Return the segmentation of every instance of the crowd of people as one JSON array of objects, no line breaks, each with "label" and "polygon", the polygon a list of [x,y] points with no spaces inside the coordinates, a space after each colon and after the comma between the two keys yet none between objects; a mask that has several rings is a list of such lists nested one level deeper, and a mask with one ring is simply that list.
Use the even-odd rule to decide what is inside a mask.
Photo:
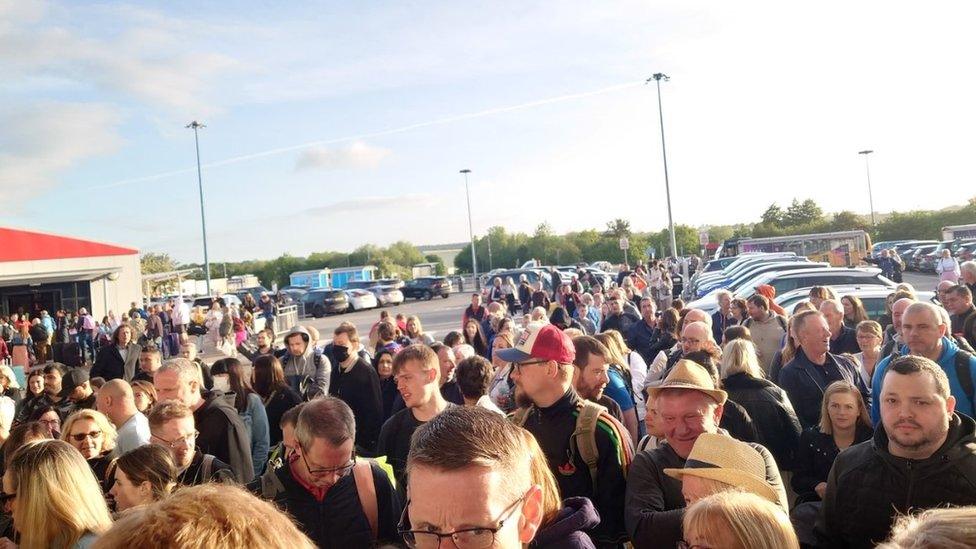
[{"label": "crowd of people", "polygon": [[[15,349],[31,337],[24,387],[9,364],[0,365],[0,431],[3,477],[0,547],[119,547],[133,545],[205,547],[367,547],[376,545],[426,547],[643,547],[907,547],[918,538],[973,545],[966,519],[976,516],[976,356],[975,264],[962,264],[960,281],[940,282],[937,303],[920,301],[907,283],[892,292],[884,318],[870,320],[858,300],[819,286],[789,312],[777,307],[770,287],[742,301],[722,293],[716,314],[687,308],[670,294],[667,266],[659,263],[623,269],[606,287],[583,271],[571,283],[522,291],[474,293],[454,332],[426,333],[420,318],[381,311],[379,321],[367,327],[341,321],[326,340],[312,326],[298,326],[281,335],[268,328],[206,342],[219,351],[217,361],[201,361],[191,313],[181,300],[145,310],[135,306],[105,338],[92,336],[99,325],[84,312],[2,319],[0,341]],[[58,360],[69,343],[81,347],[77,365]],[[227,304],[215,302],[213,309],[234,319]]]}]

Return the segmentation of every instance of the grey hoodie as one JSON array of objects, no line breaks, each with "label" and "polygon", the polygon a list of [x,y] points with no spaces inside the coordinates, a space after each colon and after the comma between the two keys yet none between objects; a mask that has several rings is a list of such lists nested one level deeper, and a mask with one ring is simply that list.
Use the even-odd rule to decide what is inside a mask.
[{"label": "grey hoodie", "polygon": [[[329,394],[331,363],[321,351],[310,344],[310,336],[307,330],[301,326],[295,326],[285,336],[286,347],[281,358],[285,376],[288,383],[306,399],[310,399],[316,396]],[[287,347],[288,338],[296,333],[301,335],[306,345],[304,352],[300,355],[292,355]],[[306,383],[307,378],[312,384]]]}]

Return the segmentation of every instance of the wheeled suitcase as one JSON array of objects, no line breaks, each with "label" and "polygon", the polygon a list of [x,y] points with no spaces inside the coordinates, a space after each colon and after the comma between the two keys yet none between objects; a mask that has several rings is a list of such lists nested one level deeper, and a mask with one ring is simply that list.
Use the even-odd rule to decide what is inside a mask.
[{"label": "wheeled suitcase", "polygon": [[62,349],[62,363],[69,367],[77,367],[82,365],[82,356],[80,344],[74,342],[64,343]]}]

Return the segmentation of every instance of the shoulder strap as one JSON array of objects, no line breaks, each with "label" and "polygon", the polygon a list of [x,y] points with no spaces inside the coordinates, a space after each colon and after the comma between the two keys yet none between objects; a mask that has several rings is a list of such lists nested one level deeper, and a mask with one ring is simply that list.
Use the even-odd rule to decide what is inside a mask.
[{"label": "shoulder strap", "polygon": [[586,464],[590,472],[594,493],[596,492],[599,453],[596,443],[595,433],[601,413],[607,411],[604,407],[586,400],[582,400],[578,413],[573,439],[580,456]]},{"label": "shoulder strap", "polygon": [[368,459],[357,460],[353,468],[353,473],[360,502],[369,523],[373,540],[378,539],[378,506],[376,489],[371,467],[372,460]]},{"label": "shoulder strap", "polygon": [[777,320],[779,324],[784,331],[788,331],[788,325],[786,319],[781,315],[776,315]]},{"label": "shoulder strap", "polygon": [[636,448],[635,449],[635,453],[644,451],[650,443],[651,439],[651,435],[645,434],[640,440]]},{"label": "shoulder strap", "polygon": [[974,384],[970,364],[972,356],[968,351],[960,350],[956,352],[955,361],[955,367],[958,379],[965,395],[969,398],[971,403],[976,407],[976,400],[974,400]]},{"label": "shoulder strap", "polygon": [[531,410],[531,406],[529,407],[524,407],[518,408],[513,412],[509,416],[510,420],[516,425],[520,427],[524,426],[524,425]]},{"label": "shoulder strap", "polygon": [[261,483],[261,489],[262,497],[267,500],[272,501],[276,500],[279,494],[283,493],[285,489],[277,475],[275,469],[269,469],[260,477]]},{"label": "shoulder strap", "polygon": [[204,454],[201,467],[202,478],[205,482],[209,482],[211,480],[213,472],[213,464],[216,457],[210,454]]}]

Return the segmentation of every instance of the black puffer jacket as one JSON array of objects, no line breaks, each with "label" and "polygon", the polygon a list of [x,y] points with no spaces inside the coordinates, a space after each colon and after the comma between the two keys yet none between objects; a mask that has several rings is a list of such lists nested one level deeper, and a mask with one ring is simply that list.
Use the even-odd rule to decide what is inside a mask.
[{"label": "black puffer jacket", "polygon": [[728,377],[723,382],[723,388],[728,394],[729,398],[745,408],[752,420],[758,435],[758,442],[770,450],[781,470],[792,470],[793,457],[801,431],[800,423],[787,395],[783,390],[768,380],[756,378],[744,373],[740,373]]},{"label": "black puffer jacket", "polygon": [[870,548],[884,540],[888,535],[896,514],[947,506],[966,506],[976,504],[976,421],[956,412],[951,419],[947,440],[932,456],[923,460],[911,460],[892,456],[888,450],[888,438],[882,425],[878,425],[872,440],[853,446],[839,454],[829,475],[821,516],[815,529],[823,547]]}]

